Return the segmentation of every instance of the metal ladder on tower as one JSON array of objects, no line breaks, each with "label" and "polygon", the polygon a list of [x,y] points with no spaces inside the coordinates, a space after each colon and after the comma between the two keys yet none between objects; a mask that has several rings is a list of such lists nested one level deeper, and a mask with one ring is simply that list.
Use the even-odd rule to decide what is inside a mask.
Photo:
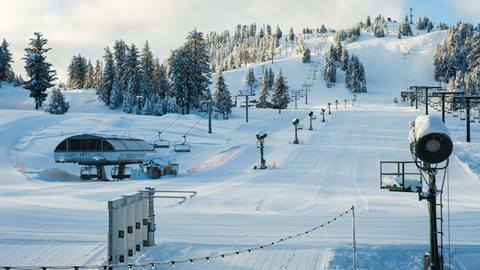
[{"label": "metal ladder on tower", "polygon": [[444,264],[444,244],[443,237],[444,239],[443,224],[444,219],[443,214],[443,189],[438,189],[440,190],[437,190],[438,195],[436,199],[436,208],[437,214],[436,212],[437,222],[437,230],[436,234],[440,241],[438,248],[439,248],[439,253],[442,267]]}]

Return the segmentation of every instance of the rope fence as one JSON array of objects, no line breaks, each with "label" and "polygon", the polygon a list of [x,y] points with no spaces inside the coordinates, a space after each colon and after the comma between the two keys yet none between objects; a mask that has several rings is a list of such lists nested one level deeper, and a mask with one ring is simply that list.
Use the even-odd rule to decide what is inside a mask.
[{"label": "rope fence", "polygon": [[323,223],[310,229],[297,234],[286,236],[274,241],[249,248],[224,253],[222,252],[214,252],[215,255],[199,257],[194,257],[186,259],[154,261],[141,263],[131,263],[109,264],[74,266],[75,265],[69,266],[0,266],[0,269],[9,270],[45,270],[49,269],[56,270],[71,269],[75,270],[84,269],[97,269],[112,270],[115,268],[127,268],[130,270],[133,268],[141,268],[150,267],[154,270],[156,266],[161,266],[170,265],[173,267],[180,264],[191,263],[202,261],[209,261],[238,255],[246,253],[250,253],[280,244],[309,234],[315,231],[325,227],[336,221],[340,218],[354,211],[354,205],[351,208],[338,214],[338,215]]}]

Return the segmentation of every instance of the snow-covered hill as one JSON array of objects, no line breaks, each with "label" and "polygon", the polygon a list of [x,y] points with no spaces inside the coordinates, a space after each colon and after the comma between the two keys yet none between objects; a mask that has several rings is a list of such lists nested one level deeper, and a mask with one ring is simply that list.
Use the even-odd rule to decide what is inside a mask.
[{"label": "snow-covered hill", "polygon": [[[343,84],[344,72],[338,72],[336,87],[327,88],[319,73],[313,83],[307,104],[299,100],[299,110],[292,109],[292,104],[280,114],[275,110],[251,109],[249,124],[244,123],[244,109],[235,107],[231,120],[213,120],[213,135],[207,134],[207,118],[202,112],[193,115],[137,116],[109,110],[100,103],[92,91],[65,91],[71,109],[66,115],[56,116],[33,110],[33,103],[27,91],[4,84],[0,90],[0,207],[0,265],[77,265],[103,262],[106,256],[107,200],[150,186],[160,189],[186,189],[199,191],[197,196],[181,206],[169,201],[160,201],[157,205],[157,246],[147,250],[146,254],[131,259],[137,261],[182,259],[224,252],[271,242],[318,225],[354,205],[357,211],[358,263],[360,269],[422,269],[422,255],[427,249],[428,222],[425,202],[419,202],[416,194],[390,193],[379,188],[378,160],[411,159],[408,147],[408,122],[421,112],[410,108],[405,104],[392,104],[401,89],[413,84],[433,84],[432,57],[436,44],[446,35],[443,31],[398,39],[391,25],[390,33],[383,39],[374,38],[370,33],[363,33],[359,41],[348,45],[349,52],[357,54],[365,67],[369,94],[359,95],[356,107],[339,108],[322,124],[319,109],[336,100],[351,99],[352,95]],[[159,130],[164,131],[164,138],[177,142],[185,132],[192,145],[192,153],[176,155],[180,165],[180,174],[177,178],[147,179],[137,170],[131,180],[119,182],[86,182],[79,179],[79,166],[53,163],[52,150],[63,138],[77,133],[94,132],[133,136],[152,141]],[[176,266],[181,269],[350,269],[351,224],[349,218],[341,218],[332,224],[305,237],[274,247],[229,258]],[[478,124],[473,125],[475,142],[467,146],[463,142],[461,121],[449,117],[447,121],[454,136],[456,149],[450,165],[450,199],[452,242],[452,261],[457,269],[475,269],[480,264],[479,199],[476,192],[480,187],[480,179],[474,166],[480,133]],[[243,80],[249,67],[259,74],[263,66],[283,71],[291,89],[300,89],[308,76],[312,78],[311,65],[301,63],[300,56],[288,56],[270,63],[261,63],[223,73],[233,94],[244,88]],[[262,129],[268,133],[265,152],[268,165],[275,165],[276,169],[258,172],[251,169],[258,162],[259,156],[254,133]],[[292,118],[297,117],[307,126],[307,114],[312,109],[317,116],[313,131],[301,130],[299,136],[304,144],[294,145],[289,143],[293,138]],[[327,49],[333,41],[331,36],[307,39],[307,47]],[[323,51],[312,50],[322,72],[324,58]],[[227,152],[232,154],[225,160],[220,157]]]}]

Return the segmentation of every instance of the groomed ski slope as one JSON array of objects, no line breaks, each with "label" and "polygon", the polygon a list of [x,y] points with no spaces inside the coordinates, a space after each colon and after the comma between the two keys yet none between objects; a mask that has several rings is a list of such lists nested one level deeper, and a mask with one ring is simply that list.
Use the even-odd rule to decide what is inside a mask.
[{"label": "groomed ski slope", "polygon": [[[358,54],[366,69],[369,94],[359,95],[356,107],[342,105],[321,124],[319,110],[329,102],[353,98],[344,87],[342,71],[337,74],[338,84],[329,90],[320,77],[314,82],[307,106],[299,101],[299,110],[287,109],[280,114],[275,110],[251,109],[249,124],[244,124],[244,110],[236,107],[231,120],[213,120],[213,135],[207,134],[207,120],[204,114],[181,116],[171,114],[159,117],[129,115],[109,110],[99,103],[92,92],[73,91],[66,94],[73,108],[64,116],[54,116],[30,110],[28,92],[3,84],[0,90],[0,100],[10,99],[0,105],[0,217],[0,265],[74,265],[102,263],[106,258],[107,218],[107,200],[150,186],[160,189],[185,189],[198,191],[198,196],[180,206],[173,201],[158,201],[156,205],[157,229],[157,245],[131,261],[141,262],[182,259],[233,251],[275,241],[282,237],[302,232],[324,222],[355,205],[357,220],[358,265],[360,269],[422,269],[422,256],[427,249],[428,225],[426,203],[418,201],[417,194],[392,193],[379,188],[379,160],[411,160],[408,148],[408,121],[423,112],[409,108],[407,104],[393,104],[393,98],[399,96],[399,90],[413,84],[433,84],[431,60],[435,44],[445,36],[444,31],[398,40],[393,33],[382,39],[376,39],[365,33],[359,42],[349,45],[349,51]],[[80,166],[54,163],[52,152],[57,143],[67,136],[85,132],[98,132],[137,137],[152,141],[159,131],[174,123],[165,133],[165,138],[175,141],[189,130],[188,139],[192,144],[192,153],[176,155],[181,169],[179,177],[149,180],[137,172],[132,180],[117,182],[86,182],[78,179]],[[181,269],[351,269],[351,219],[347,216],[307,236],[262,250],[227,258],[175,266]],[[465,145],[463,124],[450,116],[447,121],[455,141],[455,150],[449,168],[450,208],[452,240],[451,260],[456,269],[475,269],[480,263],[480,199],[477,194],[480,184],[477,167],[480,132],[477,124],[473,124],[473,143]],[[291,89],[300,88],[311,73],[296,55],[273,62],[273,71],[283,70]],[[261,130],[267,132],[265,159],[276,169],[257,172],[251,169],[260,159],[255,144],[255,132]],[[245,68],[224,73],[232,93],[242,88]],[[305,128],[298,133],[303,144],[293,146],[293,127],[290,120],[298,116]],[[233,149],[229,158],[197,173],[189,174],[188,169],[201,167],[206,161],[218,159]],[[308,47],[314,47],[321,41],[328,47],[332,39],[315,38],[306,41]],[[308,131],[307,112],[315,111],[314,131]],[[321,53],[312,57],[323,66],[323,57]],[[263,63],[250,66],[259,74]]]}]

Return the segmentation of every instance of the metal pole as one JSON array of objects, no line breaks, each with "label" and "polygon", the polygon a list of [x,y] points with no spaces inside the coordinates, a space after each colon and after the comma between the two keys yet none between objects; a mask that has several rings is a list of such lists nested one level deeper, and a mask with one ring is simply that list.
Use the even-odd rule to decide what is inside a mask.
[{"label": "metal pole", "polygon": [[471,138],[470,137],[470,100],[468,97],[466,100],[466,126],[467,130],[466,139],[467,142],[470,142]]},{"label": "metal pole", "polygon": [[148,219],[148,246],[154,246],[155,242],[155,233],[156,229],[155,220],[154,205],[154,201],[155,189],[150,187],[147,187],[146,189],[150,196],[149,201],[149,207],[148,212],[149,210]]},{"label": "metal pole", "polygon": [[353,239],[352,256],[352,269],[355,270],[356,270],[356,241],[355,224],[355,212],[354,205],[352,205],[352,235]]},{"label": "metal pole", "polygon": [[262,169],[266,168],[264,156],[264,143],[262,139],[260,142],[260,147],[261,161],[260,159],[261,163],[261,169]]},{"label": "metal pole", "polygon": [[312,121],[312,116],[310,116],[310,125],[309,130],[313,130]]},{"label": "metal pole", "polygon": [[437,237],[438,237],[437,227],[436,206],[436,179],[434,173],[429,173],[430,182],[429,183],[429,189],[428,202],[430,218],[430,270],[441,270],[440,259],[438,249],[438,241]]},{"label": "metal pole", "polygon": [[299,142],[297,134],[297,126],[299,125],[294,125],[295,129],[295,138],[293,143],[296,144],[300,143]]},{"label": "metal pole", "polygon": [[418,90],[419,89],[415,88],[415,108],[418,109]]},{"label": "metal pole", "polygon": [[295,109],[297,109],[297,92],[296,90],[294,94],[295,96]]},{"label": "metal pole", "polygon": [[310,86],[306,85],[305,86],[305,103],[307,106],[308,102],[308,87]]},{"label": "metal pole", "polygon": [[425,88],[425,114],[428,115],[428,104],[429,106],[428,101],[428,88]]},{"label": "metal pole", "polygon": [[208,125],[208,133],[211,134],[212,134],[212,101],[209,101],[208,104],[208,118],[209,116]]},{"label": "metal pole", "polygon": [[249,109],[248,98],[249,96],[248,95],[244,96],[246,97],[246,123],[248,123],[248,107]]},{"label": "metal pole", "polygon": [[442,120],[444,124],[445,122],[445,94],[443,94],[441,95],[442,101]]}]

